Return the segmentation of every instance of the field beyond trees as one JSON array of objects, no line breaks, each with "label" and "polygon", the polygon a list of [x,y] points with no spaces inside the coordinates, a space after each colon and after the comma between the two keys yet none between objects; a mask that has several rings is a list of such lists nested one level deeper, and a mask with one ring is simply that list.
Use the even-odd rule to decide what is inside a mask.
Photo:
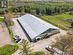
[{"label": "field beyond trees", "polygon": [[67,13],[62,13],[64,14],[54,15],[53,16],[47,15],[41,16],[41,20],[42,19],[58,27],[65,30],[69,28],[70,27],[70,23],[66,20],[69,19],[73,18],[73,15],[71,15]]}]

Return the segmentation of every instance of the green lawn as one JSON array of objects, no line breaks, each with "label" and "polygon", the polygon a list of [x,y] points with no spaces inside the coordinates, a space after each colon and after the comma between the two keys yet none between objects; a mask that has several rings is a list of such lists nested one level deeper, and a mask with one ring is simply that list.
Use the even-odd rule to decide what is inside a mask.
[{"label": "green lawn", "polygon": [[42,18],[42,19],[50,23],[51,23],[56,26],[63,29],[68,29],[70,25],[70,23],[66,21],[66,19],[73,18],[73,15],[69,15],[67,12],[66,14],[62,14],[51,16],[45,15],[40,17]]},{"label": "green lawn", "polygon": [[18,48],[18,46],[16,45],[10,45],[8,44],[2,47],[0,47],[0,55],[10,55],[15,52]]},{"label": "green lawn", "polygon": [[45,55],[45,53],[41,51],[39,52],[34,52],[29,55]]},{"label": "green lawn", "polygon": [[0,15],[0,22],[3,22],[4,21],[4,17],[1,17]]}]

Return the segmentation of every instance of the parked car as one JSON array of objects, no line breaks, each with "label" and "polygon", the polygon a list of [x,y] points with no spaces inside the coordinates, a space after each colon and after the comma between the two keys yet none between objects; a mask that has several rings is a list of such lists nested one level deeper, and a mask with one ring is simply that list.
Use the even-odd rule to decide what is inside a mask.
[{"label": "parked car", "polygon": [[46,50],[51,52],[52,53],[54,54],[52,55],[60,55],[64,54],[68,55],[68,54],[64,52],[57,48],[49,46],[46,46],[45,48]]},{"label": "parked car", "polygon": [[17,35],[15,35],[16,44],[17,43],[22,39]]},{"label": "parked car", "polygon": [[22,39],[16,39],[16,43],[17,43]]},{"label": "parked car", "polygon": [[17,35],[15,35],[15,39],[18,39],[20,37]]},{"label": "parked car", "polygon": [[49,46],[46,46],[45,48],[46,50],[51,52],[54,53],[54,51],[53,47]]}]

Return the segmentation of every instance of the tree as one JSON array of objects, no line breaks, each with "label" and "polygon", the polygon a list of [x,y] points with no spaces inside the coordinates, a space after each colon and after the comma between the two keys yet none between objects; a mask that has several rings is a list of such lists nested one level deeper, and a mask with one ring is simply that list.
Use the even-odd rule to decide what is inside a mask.
[{"label": "tree", "polygon": [[38,16],[40,12],[39,8],[36,8],[36,13]]},{"label": "tree", "polygon": [[38,52],[34,52],[29,55],[44,55],[46,54],[42,51]]},{"label": "tree", "polygon": [[30,46],[28,41],[23,39],[21,43],[22,49],[21,47],[22,53],[22,55],[30,55],[30,54],[32,50]]},{"label": "tree", "polygon": [[12,20],[12,18],[15,16],[13,14],[9,13],[5,13],[4,15],[6,24],[9,26],[12,26],[14,24]]},{"label": "tree", "polygon": [[71,26],[73,29],[73,23],[72,21]]},{"label": "tree", "polygon": [[[61,50],[62,52],[63,50],[63,54],[61,55],[67,55],[67,54],[72,55],[73,53],[72,54],[73,49],[73,37],[70,35],[63,35],[65,36],[61,36],[61,38],[57,38],[57,41],[53,46]],[[71,53],[71,54],[70,54],[70,53]]]},{"label": "tree", "polygon": [[69,55],[73,55],[73,47],[72,47],[68,49],[68,53]]},{"label": "tree", "polygon": [[51,15],[52,15],[52,9],[50,8],[46,8],[46,14]]}]

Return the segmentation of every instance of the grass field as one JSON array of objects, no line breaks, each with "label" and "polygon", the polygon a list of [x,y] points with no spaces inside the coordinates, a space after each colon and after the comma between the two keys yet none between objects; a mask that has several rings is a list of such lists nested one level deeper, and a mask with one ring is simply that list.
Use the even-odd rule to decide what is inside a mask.
[{"label": "grass field", "polygon": [[17,52],[18,46],[16,45],[10,45],[8,44],[2,47],[0,47],[0,55],[10,55],[13,54],[16,50]]},{"label": "grass field", "polygon": [[3,22],[4,21],[4,17],[1,17],[0,15],[0,22]]},{"label": "grass field", "polygon": [[42,18],[42,19],[55,25],[60,28],[64,29],[68,29],[70,25],[70,23],[65,20],[68,19],[73,18],[73,15],[69,15],[67,12],[66,14],[62,14],[51,16],[45,15],[40,17]]}]

